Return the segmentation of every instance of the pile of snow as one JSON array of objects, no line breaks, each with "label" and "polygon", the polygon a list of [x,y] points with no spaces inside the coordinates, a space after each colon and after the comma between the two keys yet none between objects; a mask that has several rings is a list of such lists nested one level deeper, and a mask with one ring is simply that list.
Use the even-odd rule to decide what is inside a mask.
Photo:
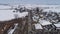
[{"label": "pile of snow", "polygon": [[21,12],[23,13],[18,12],[16,13],[14,13],[14,15],[18,15],[17,19],[18,18],[25,18],[23,17],[28,16],[28,12]]},{"label": "pile of snow", "polygon": [[60,24],[53,24],[57,27],[60,27]]},{"label": "pile of snow", "polygon": [[44,20],[43,20],[39,20],[39,23],[44,26],[46,25],[53,24],[48,21]]},{"label": "pile of snow", "polygon": [[37,23],[36,25],[35,23],[35,29],[43,29],[41,25]]},{"label": "pile of snow", "polygon": [[17,24],[13,24],[15,25],[13,29],[9,29],[8,32],[8,34],[13,34],[13,33],[16,29],[18,25],[18,23],[15,23]]},{"label": "pile of snow", "polygon": [[37,22],[37,21],[39,18],[39,16],[33,16],[32,19]]}]

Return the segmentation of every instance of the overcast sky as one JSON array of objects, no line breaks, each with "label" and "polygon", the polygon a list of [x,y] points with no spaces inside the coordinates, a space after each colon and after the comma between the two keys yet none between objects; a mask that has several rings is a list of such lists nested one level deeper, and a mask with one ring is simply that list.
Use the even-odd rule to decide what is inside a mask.
[{"label": "overcast sky", "polygon": [[0,3],[7,4],[52,4],[56,5],[56,4],[60,5],[60,0],[0,0]]}]

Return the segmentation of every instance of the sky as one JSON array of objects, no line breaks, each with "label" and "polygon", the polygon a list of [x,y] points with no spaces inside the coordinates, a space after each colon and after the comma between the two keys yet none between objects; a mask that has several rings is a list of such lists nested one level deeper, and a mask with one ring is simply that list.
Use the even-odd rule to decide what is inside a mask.
[{"label": "sky", "polygon": [[43,4],[54,5],[60,5],[60,0],[0,0],[0,4]]}]

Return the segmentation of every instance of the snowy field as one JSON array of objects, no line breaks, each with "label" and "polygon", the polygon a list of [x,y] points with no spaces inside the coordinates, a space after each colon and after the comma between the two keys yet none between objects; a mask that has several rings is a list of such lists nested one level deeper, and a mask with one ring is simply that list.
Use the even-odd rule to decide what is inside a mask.
[{"label": "snowy field", "polygon": [[[9,20],[14,19],[14,15],[13,10],[9,10],[12,8],[11,6],[8,6],[0,5],[0,21]],[[29,9],[30,8],[31,9],[32,8],[39,7],[45,9],[42,11],[46,11],[49,12],[49,10],[55,11],[56,12],[60,12],[60,5],[33,5],[27,4],[25,5],[18,5],[19,6],[23,7],[21,6],[23,6]],[[18,13],[20,17],[23,16],[24,16],[24,12],[22,13]],[[12,7],[14,8],[18,6],[16,5],[12,5],[14,6]],[[27,13],[27,12],[26,11],[26,13]],[[22,15],[21,16],[21,14],[22,14]]]},{"label": "snowy field", "polygon": [[14,14],[18,14],[18,18],[19,18],[25,17],[28,13],[29,12],[18,13],[20,12],[16,13],[12,12],[15,11],[13,9],[11,10],[10,11],[11,7],[12,6],[5,6],[1,5],[0,8],[0,21],[7,21],[15,18]]}]

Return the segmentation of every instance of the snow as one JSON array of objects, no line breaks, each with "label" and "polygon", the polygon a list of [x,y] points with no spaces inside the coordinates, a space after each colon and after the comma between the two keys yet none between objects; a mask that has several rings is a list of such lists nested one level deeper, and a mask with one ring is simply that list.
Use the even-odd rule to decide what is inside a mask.
[{"label": "snow", "polygon": [[18,23],[15,23],[17,24],[13,24],[15,25],[14,29],[10,29],[8,33],[9,34],[13,34],[13,33],[17,27],[18,25]]},{"label": "snow", "polygon": [[0,10],[5,9],[10,9],[11,7],[12,6],[8,6],[0,5]]},{"label": "snow", "polygon": [[60,24],[53,24],[57,27],[60,27]]},{"label": "snow", "polygon": [[17,13],[13,13],[14,9],[10,10],[12,7],[14,8],[18,7],[14,5],[12,6],[10,6],[0,5],[0,21],[7,21],[13,19],[15,19],[15,16],[13,15],[17,14],[18,16],[18,18],[22,18],[28,15],[28,12]]},{"label": "snow", "polygon": [[37,23],[36,25],[35,23],[35,28],[38,29],[43,29],[41,25]]},{"label": "snow", "polygon": [[18,17],[21,18],[22,16],[22,18],[28,15],[28,12],[24,12],[22,13],[18,13]]},{"label": "snow", "polygon": [[49,12],[51,10],[53,12],[60,12],[60,9],[45,9],[42,11],[47,12]]},{"label": "snow", "polygon": [[39,18],[39,16],[34,16],[32,17],[34,21],[37,21]]},{"label": "snow", "polygon": [[13,33],[15,29],[11,29],[11,31],[7,34],[13,34]]},{"label": "snow", "polygon": [[14,19],[13,13],[12,10],[0,10],[0,21],[2,21]]},{"label": "snow", "polygon": [[0,10],[0,21],[7,21],[15,18],[14,14],[17,14],[18,16],[18,18],[22,18],[28,15],[28,12],[17,13],[13,13],[13,10]]},{"label": "snow", "polygon": [[43,11],[45,11],[49,12],[49,10],[52,10],[54,12],[60,12],[60,5],[39,5],[35,4],[31,5],[32,4],[28,4],[24,5],[24,6],[29,9],[37,7],[39,7],[43,9]]},{"label": "snow", "polygon": [[[20,18],[22,17],[22,18],[26,16],[27,14],[28,16],[28,12],[19,13],[15,13],[11,12],[14,10],[1,10],[4,9],[10,9],[12,7],[10,6],[8,6],[0,5],[0,21],[4,21],[14,19],[15,18],[14,14],[17,14],[19,19]],[[29,8],[41,7],[39,8],[44,8],[49,7],[49,9],[44,9],[44,11],[49,11],[50,10],[58,12],[60,12],[60,5],[35,5],[28,4],[24,5],[21,5],[22,6],[26,6],[24,7],[31,9]],[[17,8],[15,7],[20,6],[18,5],[12,5],[13,8]]]},{"label": "snow", "polygon": [[44,20],[39,20],[39,23],[43,25],[43,26],[51,24],[53,24],[48,21]]}]

